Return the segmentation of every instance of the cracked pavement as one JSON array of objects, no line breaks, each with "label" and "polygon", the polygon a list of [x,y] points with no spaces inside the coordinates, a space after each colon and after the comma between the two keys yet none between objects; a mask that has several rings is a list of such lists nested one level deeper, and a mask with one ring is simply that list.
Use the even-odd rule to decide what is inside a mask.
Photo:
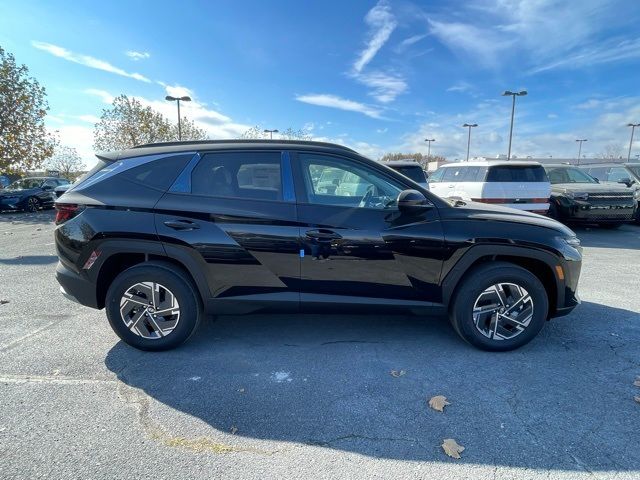
[{"label": "cracked pavement", "polygon": [[[0,299],[10,302],[0,306],[0,475],[3,479],[24,478],[305,478],[429,478],[520,479],[559,478],[633,479],[640,477],[640,405],[632,399],[640,390],[632,384],[640,372],[640,226],[626,226],[618,231],[575,229],[586,248],[579,292],[584,303],[569,316],[549,322],[535,341],[518,351],[501,354],[476,351],[457,337],[444,319],[380,315],[272,315],[226,316],[206,321],[194,338],[178,350],[156,354],[137,351],[119,342],[102,313],[73,304],[60,295],[53,275],[56,261],[52,235],[52,212],[33,214],[0,214]],[[452,438],[465,447],[461,460],[448,459],[440,448],[443,438]],[[428,398],[441,394],[451,402],[443,414],[427,408]],[[391,370],[406,371],[401,377],[391,376]]]}]

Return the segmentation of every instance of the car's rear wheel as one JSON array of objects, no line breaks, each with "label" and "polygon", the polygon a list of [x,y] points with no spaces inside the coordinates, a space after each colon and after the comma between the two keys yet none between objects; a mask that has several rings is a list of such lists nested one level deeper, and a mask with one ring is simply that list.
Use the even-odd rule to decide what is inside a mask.
[{"label": "car's rear wheel", "polygon": [[464,280],[455,293],[450,308],[450,320],[457,333],[468,342],[481,349],[493,351],[504,351],[516,349],[532,340],[543,326],[547,317],[549,305],[547,292],[541,282],[534,274],[523,268],[506,262],[493,262],[476,267]]},{"label": "car's rear wheel", "polygon": [[28,212],[34,213],[38,211],[40,208],[40,202],[38,198],[34,197],[29,197],[27,200],[25,210]]},{"label": "car's rear wheel", "polygon": [[197,328],[203,315],[200,301],[196,290],[189,278],[183,272],[168,265],[161,264],[151,265],[136,265],[119,274],[109,288],[106,297],[105,306],[108,319],[115,333],[126,343],[139,349],[156,351],[174,348],[188,339]]}]

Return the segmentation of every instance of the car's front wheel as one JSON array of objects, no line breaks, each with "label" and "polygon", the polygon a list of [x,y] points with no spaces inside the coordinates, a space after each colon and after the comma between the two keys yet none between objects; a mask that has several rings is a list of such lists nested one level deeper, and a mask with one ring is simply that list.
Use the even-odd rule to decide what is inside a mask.
[{"label": "car's front wheel", "polygon": [[457,333],[468,342],[481,349],[493,351],[504,351],[516,349],[532,340],[542,328],[547,317],[549,305],[547,292],[538,278],[528,270],[507,262],[491,262],[475,268],[464,280],[456,291],[450,306],[450,320]]},{"label": "car's front wheel", "polygon": [[159,264],[143,264],[131,267],[118,275],[109,288],[105,300],[105,307],[108,319],[115,333],[126,343],[138,349],[156,351],[171,349],[186,341],[197,328],[203,314],[200,300],[194,285],[185,273],[169,265]]},{"label": "car's front wheel", "polygon": [[41,205],[39,199],[35,197],[29,197],[27,200],[25,210],[28,212],[33,213],[37,212],[40,208]]}]

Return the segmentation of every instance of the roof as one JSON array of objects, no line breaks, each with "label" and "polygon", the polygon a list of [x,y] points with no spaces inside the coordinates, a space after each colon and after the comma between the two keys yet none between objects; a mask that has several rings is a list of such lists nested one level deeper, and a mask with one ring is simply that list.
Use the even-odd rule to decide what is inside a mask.
[{"label": "roof", "polygon": [[188,141],[172,142],[163,142],[140,145],[126,150],[97,153],[97,157],[109,161],[113,161],[123,158],[137,157],[145,155],[168,153],[190,152],[202,150],[221,150],[242,148],[247,149],[276,149],[285,150],[294,147],[299,147],[327,152],[332,151],[358,153],[345,146],[326,142],[291,140],[242,139],[230,139],[228,140]]},{"label": "roof", "polygon": [[599,167],[620,166],[629,166],[640,167],[640,163],[638,162],[616,162],[618,163],[610,162],[604,162],[600,163],[593,163],[589,164],[579,165],[581,167]]},{"label": "roof", "polygon": [[499,166],[503,165],[522,166],[537,166],[542,165],[538,162],[534,161],[507,160],[491,159],[485,160],[477,160],[460,162],[448,163],[440,166],[444,168],[450,167],[469,166]]},{"label": "roof", "polygon": [[578,168],[578,165],[568,164],[562,164],[557,163],[553,164],[544,164],[543,167],[546,168]]}]

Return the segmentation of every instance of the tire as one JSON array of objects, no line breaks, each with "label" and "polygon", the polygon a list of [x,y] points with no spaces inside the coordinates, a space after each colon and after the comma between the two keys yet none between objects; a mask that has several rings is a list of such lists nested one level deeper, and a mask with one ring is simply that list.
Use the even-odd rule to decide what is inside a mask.
[{"label": "tire", "polygon": [[[525,269],[507,262],[491,262],[472,269],[456,290],[449,308],[450,320],[456,332],[467,342],[483,350],[494,351],[508,351],[521,347],[533,339],[540,331],[546,320],[549,307],[548,295],[540,280],[532,273]],[[505,309],[499,301],[498,291],[492,286],[499,286],[504,304],[513,307],[515,299],[522,296],[521,301],[517,302],[510,315],[523,323],[519,324],[499,315],[500,308]],[[474,306],[477,310],[478,327],[475,322]],[[494,312],[490,311],[494,305],[498,305]]]},{"label": "tire", "polygon": [[36,197],[29,197],[26,202],[25,206],[25,210],[26,212],[35,213],[40,209],[41,205],[41,204],[40,200]]},{"label": "tire", "polygon": [[597,225],[601,228],[612,230],[620,228],[622,225],[622,223],[602,223]]},{"label": "tire", "polygon": [[[176,347],[186,341],[197,329],[203,316],[203,309],[197,289],[188,276],[180,270],[168,264],[147,262],[130,268],[119,274],[110,286],[106,294],[105,307],[108,320],[115,333],[126,343],[141,350],[154,351],[168,350]],[[156,315],[155,310],[162,313]]]}]

